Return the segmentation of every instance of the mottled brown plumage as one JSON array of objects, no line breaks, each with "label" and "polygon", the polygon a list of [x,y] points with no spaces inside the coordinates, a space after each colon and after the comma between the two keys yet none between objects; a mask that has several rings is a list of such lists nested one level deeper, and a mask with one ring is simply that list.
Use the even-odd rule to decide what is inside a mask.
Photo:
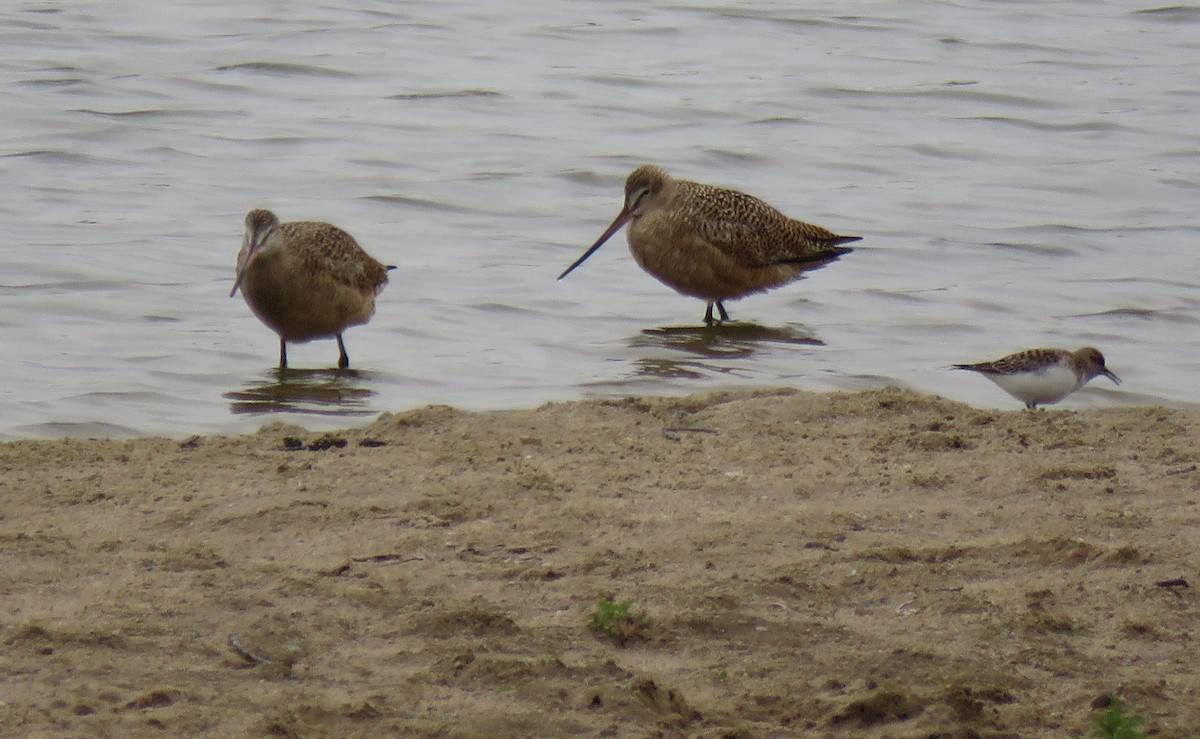
[{"label": "mottled brown plumage", "polygon": [[257,209],[247,213],[245,237],[238,257],[237,274],[231,297],[241,288],[245,300],[257,317],[280,336],[280,369],[287,368],[286,343],[335,337],[339,348],[339,368],[350,366],[341,333],[348,327],[366,323],[374,313],[376,296],[388,282],[387,271],[391,269],[369,256],[348,233],[326,222],[280,222],[269,210]]},{"label": "mottled brown plumage", "polygon": [[817,226],[792,219],[761,200],[737,191],[672,178],[663,168],[646,164],[634,170],[626,180],[624,207],[612,224],[588,250],[558,277],[566,277],[627,222],[630,250],[638,264],[652,276],[681,293],[707,301],[705,323],[713,324],[712,308],[715,304],[723,321],[729,318],[722,301],[766,290],[797,279],[803,272],[817,268],[852,250],[840,245],[856,241],[861,237],[839,235]]},{"label": "mottled brown plumage", "polygon": [[1106,367],[1105,359],[1099,350],[1092,347],[1084,347],[1073,352],[1064,349],[1052,348],[1029,349],[996,360],[970,364],[955,364],[953,368],[977,372],[991,380],[1011,395],[1025,403],[1027,408],[1033,409],[1040,405],[1056,403],[1082,387],[1093,378],[1103,375],[1119,385],[1121,380]]}]

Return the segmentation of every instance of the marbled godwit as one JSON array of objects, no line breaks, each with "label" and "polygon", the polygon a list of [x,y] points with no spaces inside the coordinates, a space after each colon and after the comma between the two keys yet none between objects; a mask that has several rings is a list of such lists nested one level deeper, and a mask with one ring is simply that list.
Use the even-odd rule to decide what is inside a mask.
[{"label": "marbled godwit", "polygon": [[730,319],[722,302],[765,290],[796,280],[803,272],[825,265],[852,249],[839,246],[862,237],[837,235],[825,229],[790,218],[763,201],[741,192],[673,178],[662,168],[646,164],[634,170],[626,180],[624,206],[610,226],[588,250],[559,276],[561,280],[589,257],[625,224],[629,223],[628,242],[635,260],[645,271],[682,294],[706,300],[705,324],[712,325],[714,304],[722,321]]},{"label": "marbled godwit", "polygon": [[365,324],[374,313],[375,297],[388,282],[387,271],[395,267],[386,266],[369,256],[348,233],[326,222],[280,222],[271,211],[256,208],[246,215],[244,241],[238,256],[236,277],[230,298],[241,288],[245,301],[260,320],[280,336],[280,369],[287,369],[287,342],[305,342],[320,338],[335,337],[339,348],[339,368],[349,368],[349,360],[341,333],[350,326]]},{"label": "marbled godwit", "polygon": [[979,372],[1031,409],[1039,405],[1056,403],[1082,387],[1093,378],[1104,375],[1118,385],[1122,382],[1114,373],[1107,369],[1103,355],[1095,348],[1085,347],[1073,352],[1062,349],[1032,349],[1010,355],[994,361],[971,364],[955,364],[953,368]]}]

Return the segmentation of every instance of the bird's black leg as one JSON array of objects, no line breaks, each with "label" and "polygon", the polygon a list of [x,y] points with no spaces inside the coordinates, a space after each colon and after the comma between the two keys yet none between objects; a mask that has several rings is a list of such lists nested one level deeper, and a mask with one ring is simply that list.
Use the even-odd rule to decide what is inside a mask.
[{"label": "bird's black leg", "polygon": [[336,338],[339,350],[339,356],[338,367],[341,369],[347,369],[349,366],[349,359],[343,341],[341,334],[337,334]]},{"label": "bird's black leg", "polygon": [[[718,309],[721,321],[726,321],[730,320],[727,312],[724,306],[722,301],[716,301],[716,306]],[[710,307],[710,313],[711,311],[711,305]]]},{"label": "bird's black leg", "polygon": [[704,320],[706,325],[711,327],[714,321],[713,316],[713,303],[708,303],[706,309]]},{"label": "bird's black leg", "polygon": [[280,354],[279,367],[281,370],[288,368],[287,359],[286,342],[281,336],[280,341]]}]

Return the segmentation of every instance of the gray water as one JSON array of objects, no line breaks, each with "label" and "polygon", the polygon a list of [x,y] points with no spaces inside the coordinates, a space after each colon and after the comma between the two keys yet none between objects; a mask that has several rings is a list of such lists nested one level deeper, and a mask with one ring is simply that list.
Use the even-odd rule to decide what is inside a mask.
[{"label": "gray water", "polygon": [[[915,2],[681,4],[593,2],[338,3],[314,9],[278,2],[42,2],[0,11],[4,100],[0,115],[0,437],[235,432],[278,418],[323,428],[434,402],[497,409],[588,396],[677,393],[744,385],[853,390],[894,383],[988,407],[1020,407],[984,378],[946,370],[952,362],[985,360],[1032,346],[1099,346],[1125,382],[1119,389],[1100,378],[1065,402],[1068,407],[1200,402],[1200,6],[1161,7],[1133,2]],[[624,176],[645,161],[664,165],[673,175],[745,190],[804,220],[865,237],[854,253],[792,285],[728,304],[737,324],[701,331],[703,303],[662,286],[635,266],[620,235],[562,283],[554,278],[593,241],[620,209]],[[398,267],[371,323],[345,334],[355,372],[336,373],[333,341],[290,346],[291,364],[313,370],[278,374],[276,340],[229,291],[247,209],[268,206],[284,220],[327,220],[347,229],[374,256]]]}]

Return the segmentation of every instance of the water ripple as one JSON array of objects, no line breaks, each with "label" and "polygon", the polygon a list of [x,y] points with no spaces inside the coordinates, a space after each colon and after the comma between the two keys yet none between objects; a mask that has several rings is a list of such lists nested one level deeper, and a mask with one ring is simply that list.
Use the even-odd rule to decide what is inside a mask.
[{"label": "water ripple", "polygon": [[504,97],[503,93],[494,90],[480,89],[463,89],[459,90],[434,90],[390,95],[387,99],[396,100],[433,100],[463,98],[491,98]]},{"label": "water ripple", "polygon": [[356,77],[356,74],[326,67],[307,64],[280,62],[243,62],[214,67],[215,71],[225,72],[232,71],[245,71],[270,76],[287,77],[306,76],[340,78],[347,79]]},{"label": "water ripple", "polygon": [[1152,20],[1170,23],[1200,23],[1200,6],[1164,6],[1155,8],[1136,10],[1131,12],[1131,16],[1148,18]]},{"label": "water ripple", "polygon": [[902,99],[912,98],[940,99],[1025,108],[1039,108],[1043,109],[1058,108],[1059,104],[1053,101],[1029,96],[969,89],[961,82],[947,82],[937,86],[924,86],[916,88],[873,88],[819,87],[809,88],[812,94],[819,96],[846,98],[860,97],[869,98],[881,97]]},{"label": "water ripple", "polygon": [[438,201],[410,196],[395,194],[388,195],[371,195],[363,196],[359,199],[375,202],[414,208],[420,210],[426,210],[455,213],[470,213],[477,212],[474,208]]},{"label": "water ripple", "polygon": [[1060,132],[1096,132],[1129,131],[1136,130],[1132,127],[1123,125],[1111,120],[1100,120],[1096,119],[1066,123],[1058,123],[1014,117],[1002,116],[973,116],[965,119],[977,121],[1006,124],[1037,131]]}]

